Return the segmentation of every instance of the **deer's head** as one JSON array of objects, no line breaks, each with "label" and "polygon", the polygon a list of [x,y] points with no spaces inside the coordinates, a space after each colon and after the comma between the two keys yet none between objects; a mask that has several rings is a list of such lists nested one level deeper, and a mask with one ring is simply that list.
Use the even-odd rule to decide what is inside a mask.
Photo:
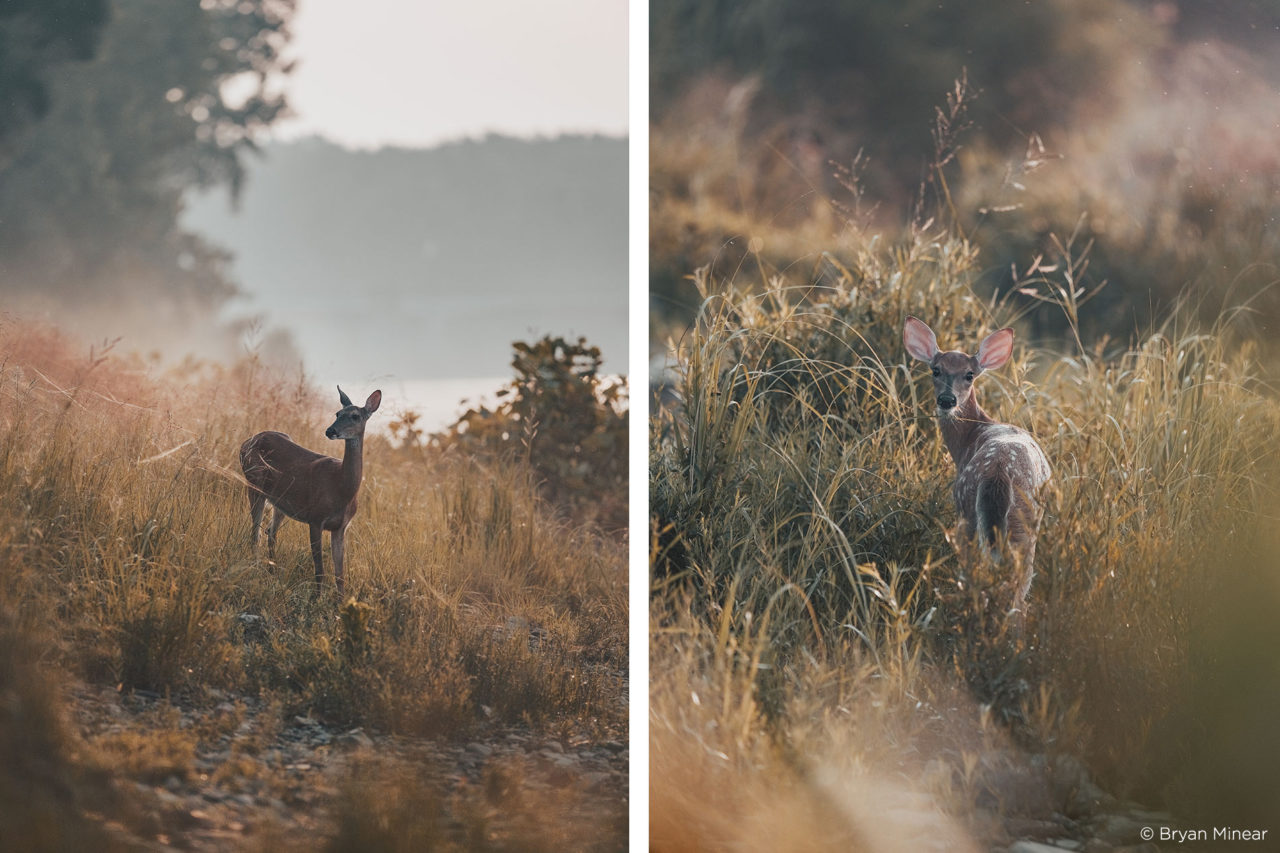
[{"label": "deer's head", "polygon": [[367,399],[364,406],[356,406],[338,386],[339,397],[343,408],[337,412],[335,422],[324,432],[328,439],[355,439],[363,436],[367,419],[380,406],[381,394],[380,390],[375,390]]},{"label": "deer's head", "polygon": [[972,356],[960,351],[940,352],[934,332],[923,321],[908,315],[904,328],[904,342],[908,353],[917,359],[928,363],[932,372],[938,416],[944,418],[954,417],[958,411],[967,411],[972,397],[974,380],[984,371],[1002,366],[1009,360],[1012,350],[1013,330],[1006,328],[993,333],[983,340],[976,355]]}]

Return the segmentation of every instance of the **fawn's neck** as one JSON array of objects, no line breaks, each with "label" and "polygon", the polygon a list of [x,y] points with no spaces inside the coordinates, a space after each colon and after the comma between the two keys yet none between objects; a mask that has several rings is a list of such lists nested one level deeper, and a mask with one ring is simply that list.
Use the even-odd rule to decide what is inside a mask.
[{"label": "fawn's neck", "polygon": [[939,417],[942,436],[958,470],[962,468],[971,452],[976,437],[975,433],[982,427],[995,422],[979,405],[976,398],[976,392],[971,392],[969,396],[951,417]]},{"label": "fawn's neck", "polygon": [[344,456],[342,462],[342,491],[348,502],[355,496],[361,486],[363,468],[362,457],[362,436],[358,437],[345,439]]}]

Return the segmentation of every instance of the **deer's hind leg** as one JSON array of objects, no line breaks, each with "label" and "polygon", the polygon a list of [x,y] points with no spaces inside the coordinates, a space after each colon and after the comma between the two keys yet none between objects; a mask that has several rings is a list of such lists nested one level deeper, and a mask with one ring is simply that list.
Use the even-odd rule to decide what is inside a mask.
[{"label": "deer's hind leg", "polygon": [[246,487],[247,496],[249,501],[251,518],[251,540],[252,548],[256,551],[258,547],[261,522],[266,501],[265,495],[252,485]]},{"label": "deer's hind leg", "polygon": [[286,516],[279,507],[272,505],[272,516],[267,537],[269,558],[274,559],[278,531]]}]

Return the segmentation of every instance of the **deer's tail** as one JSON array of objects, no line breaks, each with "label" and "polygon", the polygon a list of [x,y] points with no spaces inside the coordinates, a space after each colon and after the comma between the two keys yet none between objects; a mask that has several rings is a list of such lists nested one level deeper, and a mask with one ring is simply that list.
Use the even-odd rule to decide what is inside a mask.
[{"label": "deer's tail", "polygon": [[985,479],[979,483],[976,499],[976,524],[979,541],[989,549],[994,549],[1001,538],[1008,535],[1008,518],[1012,502],[1012,488],[1008,478],[997,476]]}]

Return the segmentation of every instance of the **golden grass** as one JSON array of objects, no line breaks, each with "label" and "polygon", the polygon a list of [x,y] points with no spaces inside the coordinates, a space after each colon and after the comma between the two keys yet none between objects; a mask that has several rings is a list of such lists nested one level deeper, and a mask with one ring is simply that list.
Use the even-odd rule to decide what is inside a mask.
[{"label": "golden grass", "polygon": [[[791,849],[916,849],[885,811],[939,815],[932,837],[948,849],[1004,842],[1002,818],[1066,808],[1045,785],[1006,783],[1046,756],[1082,755],[1104,788],[1187,813],[1207,791],[1185,768],[1195,747],[1168,734],[1213,725],[1213,714],[1187,709],[1185,698],[1203,678],[1204,639],[1236,617],[1222,606],[1241,572],[1220,566],[1223,540],[1252,541],[1273,523],[1280,407],[1259,382],[1249,349],[1229,350],[1226,326],[1199,334],[1173,320],[1124,350],[1103,346],[1064,354],[1020,350],[1009,368],[984,377],[980,391],[987,410],[1035,433],[1055,467],[1048,514],[1042,526],[1026,644],[1009,636],[1003,615],[984,608],[984,580],[963,574],[950,543],[952,465],[936,434],[924,376],[902,353],[901,322],[906,313],[928,316],[950,347],[963,349],[1016,316],[1012,306],[973,294],[974,249],[947,235],[918,234],[897,244],[874,243],[802,285],[700,281],[706,301],[698,323],[680,342],[682,407],[665,415],[651,430],[654,582],[651,715],[653,829],[656,849],[771,849],[784,838]],[[1235,555],[1241,566],[1264,566],[1256,549]],[[1250,813],[1238,802],[1214,819]],[[1245,645],[1217,653],[1248,656]],[[1227,687],[1252,695],[1240,678]]]},{"label": "golden grass", "polygon": [[[254,357],[232,367],[190,364],[168,372],[102,347],[86,356],[54,332],[5,317],[0,338],[0,499],[7,509],[0,527],[0,608],[53,641],[41,651],[42,668],[25,672],[33,690],[45,671],[199,702],[208,689],[270,696],[279,715],[311,713],[336,725],[364,725],[402,734],[481,738],[490,725],[525,724],[537,730],[615,737],[625,730],[625,543],[560,517],[537,498],[533,478],[520,467],[398,449],[378,437],[368,438],[360,511],[348,531],[347,603],[337,602],[332,591],[332,563],[326,547],[327,590],[315,590],[305,527],[289,521],[281,530],[275,565],[250,550],[248,505],[236,462],[239,442],[261,429],[279,429],[320,452],[336,452],[321,436],[330,409],[300,378],[271,376]],[[137,778],[183,773],[186,740],[134,744],[123,734],[99,748],[138,756]]]}]

